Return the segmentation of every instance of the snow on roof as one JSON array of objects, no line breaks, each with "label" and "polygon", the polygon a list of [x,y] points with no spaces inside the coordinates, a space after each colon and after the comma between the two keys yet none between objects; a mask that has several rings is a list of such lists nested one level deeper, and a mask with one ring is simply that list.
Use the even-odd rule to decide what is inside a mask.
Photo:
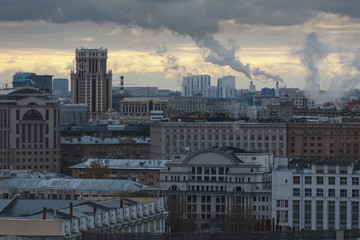
[{"label": "snow on roof", "polygon": [[[63,139],[61,140],[61,144],[109,144],[132,143],[132,139],[135,143],[140,144],[149,144],[150,142],[150,138],[128,138],[124,137],[120,138],[101,138],[89,136],[81,136],[83,137],[68,139]],[[129,140],[129,142],[126,141]]]},{"label": "snow on roof", "polygon": [[146,188],[146,186],[126,179],[70,179],[58,178],[40,179],[18,178],[12,178],[6,180],[0,181],[0,189],[8,190],[9,189],[25,190],[44,189],[60,189],[64,190],[87,191],[116,192],[136,192],[142,190],[142,188]]},{"label": "snow on roof", "polygon": [[82,168],[89,167],[91,163],[95,161],[96,162],[103,166],[107,166],[110,169],[152,169],[157,170],[166,169],[166,164],[171,160],[151,160],[145,159],[147,160],[133,159],[88,159],[88,160],[82,163],[75,165],[69,168]]}]

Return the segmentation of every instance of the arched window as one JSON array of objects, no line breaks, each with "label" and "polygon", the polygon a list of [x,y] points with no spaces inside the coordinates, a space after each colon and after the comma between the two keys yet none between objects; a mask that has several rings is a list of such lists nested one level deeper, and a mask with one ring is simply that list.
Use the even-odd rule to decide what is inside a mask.
[{"label": "arched window", "polygon": [[42,116],[40,112],[36,110],[30,110],[24,114],[23,119],[24,120],[43,120]]}]

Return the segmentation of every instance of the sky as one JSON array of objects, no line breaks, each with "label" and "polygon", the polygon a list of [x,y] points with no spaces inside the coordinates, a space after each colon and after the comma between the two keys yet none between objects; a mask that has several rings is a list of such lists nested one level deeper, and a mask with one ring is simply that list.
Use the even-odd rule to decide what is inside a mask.
[{"label": "sky", "polygon": [[89,0],[31,0],[0,0],[0,87],[11,84],[13,73],[20,71],[54,75],[54,78],[70,78],[70,72],[75,66],[75,49],[80,47],[91,48],[103,47],[108,49],[108,67],[113,73],[113,85],[120,85],[119,75],[125,76],[125,86],[156,86],[162,89],[181,90],[182,77],[190,75],[210,74],[214,86],[220,77],[231,75],[236,77],[236,89],[248,88],[250,81],[254,82],[258,90],[263,87],[274,87],[277,80],[281,86],[294,87],[314,91],[318,88],[336,92],[340,89],[359,88],[360,56],[360,1],[356,0],[270,0],[105,0],[101,1]]}]

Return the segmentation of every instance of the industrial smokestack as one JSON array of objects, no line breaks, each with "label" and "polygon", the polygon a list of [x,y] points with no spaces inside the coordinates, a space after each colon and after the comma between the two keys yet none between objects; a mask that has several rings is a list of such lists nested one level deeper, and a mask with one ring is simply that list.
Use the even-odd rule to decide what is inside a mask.
[{"label": "industrial smokestack", "polygon": [[121,76],[120,79],[120,90],[122,94],[124,91],[124,76]]}]

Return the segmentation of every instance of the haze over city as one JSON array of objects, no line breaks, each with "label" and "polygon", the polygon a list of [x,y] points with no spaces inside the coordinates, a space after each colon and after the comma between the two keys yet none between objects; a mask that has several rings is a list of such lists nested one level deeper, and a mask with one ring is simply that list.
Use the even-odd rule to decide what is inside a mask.
[{"label": "haze over city", "polygon": [[11,84],[12,75],[18,71],[34,72],[69,78],[70,70],[75,68],[74,49],[79,47],[96,48],[102,46],[109,49],[108,67],[114,71],[113,85],[116,85],[120,75],[125,75],[128,86],[154,86],[176,90],[181,88],[182,77],[191,74],[210,74],[213,82],[219,77],[226,75],[236,76],[236,88],[248,88],[250,77],[258,87],[274,87],[276,79],[280,81],[280,86],[297,87],[304,89],[316,89],[319,83],[322,90],[358,88],[359,72],[359,11],[360,3],[356,1],[284,1],[278,0],[269,2],[255,1],[203,1],[199,0],[179,1],[101,1],[39,1],[1,1],[0,6],[0,45],[2,53],[0,57],[0,85]]}]

